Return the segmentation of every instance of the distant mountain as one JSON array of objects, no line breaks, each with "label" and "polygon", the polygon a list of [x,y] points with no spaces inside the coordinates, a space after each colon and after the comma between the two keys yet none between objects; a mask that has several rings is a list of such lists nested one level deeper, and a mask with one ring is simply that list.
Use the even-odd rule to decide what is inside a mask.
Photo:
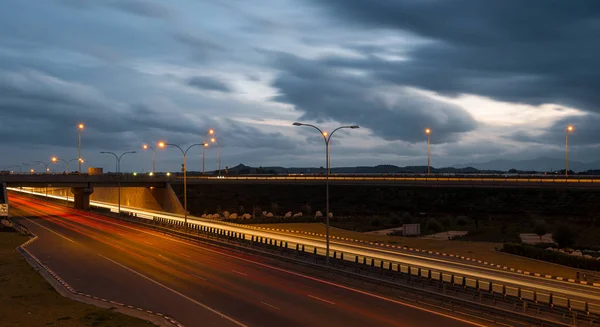
[{"label": "distant mountain", "polygon": [[[412,166],[400,167],[392,165],[379,165],[377,166],[340,167],[335,167],[331,168],[331,173],[336,174],[371,174],[414,173],[427,173],[427,166]],[[325,173],[325,167],[288,167],[290,168],[276,166],[266,167],[251,167],[243,164],[240,164],[228,169],[229,174],[312,174]],[[431,167],[431,173],[454,173],[458,174],[473,173],[502,173],[502,171],[491,171],[481,170],[471,167],[456,168],[456,167],[437,168]]]},{"label": "distant mountain", "polygon": [[[534,171],[545,172],[561,170],[565,169],[565,158],[560,158],[540,157],[535,159],[515,161],[516,160],[499,159],[481,163],[470,163],[453,166],[458,168],[465,167],[473,167],[480,170],[492,170],[507,171],[511,169],[515,169],[523,171]],[[587,163],[569,160],[569,170],[580,172],[589,170],[600,169],[600,161],[596,161]]]}]

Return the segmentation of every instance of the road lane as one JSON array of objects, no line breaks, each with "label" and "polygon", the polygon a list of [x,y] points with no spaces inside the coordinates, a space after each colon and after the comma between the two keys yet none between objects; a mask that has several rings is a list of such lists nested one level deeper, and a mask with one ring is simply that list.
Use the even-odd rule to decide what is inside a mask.
[{"label": "road lane", "polygon": [[[187,326],[194,326],[207,322],[204,317],[211,312],[196,304],[190,310],[194,300],[250,326],[325,326],[340,325],[357,326],[374,325],[397,326],[466,326],[464,323],[393,302],[265,266],[266,259],[198,246],[167,237],[91,213],[83,213],[55,205],[48,205],[36,200],[11,196],[12,205],[24,215],[39,216],[37,220],[22,220],[41,238],[31,246],[32,253],[43,256],[45,263],[66,279],[75,289],[117,300],[126,297],[130,303],[169,314]],[[165,292],[171,297],[177,294],[167,289],[180,293],[179,302],[188,299],[184,312],[177,305],[163,307]],[[145,292],[140,293],[140,283],[153,284],[144,286]],[[56,233],[72,239],[77,243],[68,241]],[[110,283],[118,282],[119,290]],[[135,279],[136,283],[126,283],[130,279]],[[136,276],[136,271],[147,277]],[[259,266],[254,261],[263,262]],[[121,275],[129,276],[121,280]]]},{"label": "road lane", "polygon": [[[527,275],[491,267],[478,265],[468,262],[457,261],[451,258],[440,256],[429,256],[425,254],[405,253],[399,253],[391,249],[373,247],[369,245],[333,241],[330,246],[331,251],[339,252],[388,261],[422,267],[455,274],[499,283],[504,285],[522,288],[548,294],[558,295],[591,303],[600,304],[600,288],[594,286]],[[320,254],[324,254],[324,243],[322,239],[309,238],[299,234],[280,233],[259,229],[254,229],[244,226],[203,219],[197,218],[188,220],[189,223],[214,228],[266,238],[276,239],[287,242],[292,246],[296,244],[303,244],[307,246],[307,251],[317,248]],[[160,216],[160,213],[138,209],[134,211],[145,215]],[[163,213],[168,219],[184,221],[177,215]],[[354,256],[347,256],[348,260]],[[111,204],[106,207],[115,207]]]}]

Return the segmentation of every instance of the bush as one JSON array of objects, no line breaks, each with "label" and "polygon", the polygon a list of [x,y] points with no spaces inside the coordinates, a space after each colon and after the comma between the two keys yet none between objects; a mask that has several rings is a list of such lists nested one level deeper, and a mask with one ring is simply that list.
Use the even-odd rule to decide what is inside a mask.
[{"label": "bush", "polygon": [[449,230],[452,225],[452,221],[451,217],[447,216],[445,216],[441,218],[440,221],[445,230]]},{"label": "bush", "polygon": [[406,212],[405,211],[402,215],[402,223],[405,224],[409,224],[413,223],[413,218],[410,213]]},{"label": "bush", "polygon": [[257,206],[258,207],[254,207],[253,217],[256,218],[261,218],[263,217],[263,213],[261,208]]},{"label": "bush", "polygon": [[542,241],[542,237],[546,234],[547,234],[548,230],[546,223],[542,220],[536,220],[534,223],[534,231],[540,238],[540,242]]},{"label": "bush", "polygon": [[469,223],[467,218],[463,216],[459,216],[456,220],[456,224],[459,226],[465,226]]},{"label": "bush", "polygon": [[391,213],[389,217],[390,218],[390,222],[392,225],[397,226],[401,224],[401,217],[394,213]]},{"label": "bush", "polygon": [[566,224],[562,223],[557,225],[552,235],[554,241],[557,243],[560,248],[565,248],[569,247],[573,245],[576,234],[570,226]]},{"label": "bush", "polygon": [[434,233],[438,233],[443,231],[443,227],[441,223],[439,222],[434,218],[429,218],[427,221],[427,230],[432,232]]},{"label": "bush", "polygon": [[541,248],[529,245],[509,243],[505,243],[502,249],[503,252],[540,260],[576,268],[596,271],[600,271],[600,260],[589,259],[570,255],[555,251],[547,251]]}]

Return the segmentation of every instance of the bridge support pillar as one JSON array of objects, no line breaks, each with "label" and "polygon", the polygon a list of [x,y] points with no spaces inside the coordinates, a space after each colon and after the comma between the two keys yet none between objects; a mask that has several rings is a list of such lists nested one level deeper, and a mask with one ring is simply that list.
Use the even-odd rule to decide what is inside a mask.
[{"label": "bridge support pillar", "polygon": [[73,187],[71,190],[74,195],[74,208],[80,210],[89,210],[90,204],[90,196],[93,192],[94,191],[93,187],[89,186],[87,187]]}]

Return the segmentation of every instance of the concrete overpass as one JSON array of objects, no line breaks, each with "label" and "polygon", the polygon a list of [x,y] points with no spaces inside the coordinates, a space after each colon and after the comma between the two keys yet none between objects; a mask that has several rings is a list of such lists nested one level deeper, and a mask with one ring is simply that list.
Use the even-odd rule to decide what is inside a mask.
[{"label": "concrete overpass", "polygon": [[[136,188],[152,190],[152,199],[156,198],[159,203],[173,202],[174,194],[170,186],[170,176],[158,176],[123,174],[82,175],[42,174],[8,174],[6,175],[0,175],[0,184],[5,183],[7,187],[20,188],[18,187],[41,188],[46,188],[47,193],[49,188],[52,194],[61,189],[70,188],[70,191],[73,195],[74,207],[78,209],[85,210],[89,209],[90,197],[94,192],[94,188],[125,188],[130,190],[129,194],[135,194],[139,197],[143,193],[130,191]],[[144,197],[151,198],[147,193]],[[128,194],[124,194],[126,199]]]},{"label": "concrete overpass", "polygon": [[[413,187],[510,188],[600,189],[600,176],[574,176],[567,178],[563,176],[542,176],[538,175],[522,176],[500,176],[496,175],[488,176],[463,176],[459,177],[434,175],[429,177],[421,175],[372,175],[368,176],[352,175],[340,175],[335,174],[329,177],[330,184],[349,185],[387,185]],[[170,184],[183,184],[183,178],[179,175],[159,175],[137,174],[70,175],[54,174],[9,174],[0,176],[0,183],[6,183],[7,187],[70,188],[74,196],[76,208],[86,210],[89,206],[89,197],[94,192],[94,188],[111,188],[120,187],[127,188],[168,189],[166,193],[172,193]],[[223,184],[290,184],[324,184],[326,177],[321,175],[252,175],[230,176],[194,176],[188,176],[188,184],[204,184],[208,185]],[[161,195],[159,202],[164,202]],[[169,199],[174,197],[170,194]]]}]

